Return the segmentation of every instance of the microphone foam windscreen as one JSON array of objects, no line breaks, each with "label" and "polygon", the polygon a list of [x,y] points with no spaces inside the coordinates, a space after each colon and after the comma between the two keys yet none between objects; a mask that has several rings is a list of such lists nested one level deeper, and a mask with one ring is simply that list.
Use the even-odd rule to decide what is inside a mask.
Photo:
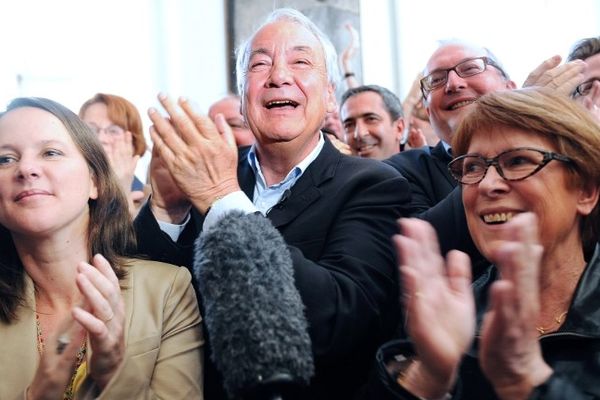
[{"label": "microphone foam windscreen", "polygon": [[310,338],[307,332],[307,322],[303,312],[304,306],[294,283],[292,262],[288,248],[280,233],[274,228],[269,220],[263,216],[235,211],[226,215],[200,236],[196,244],[195,272],[204,306],[204,318],[211,344],[213,360],[223,376],[225,389],[232,396],[238,394],[246,388],[278,374],[288,374],[305,385],[314,373]]}]

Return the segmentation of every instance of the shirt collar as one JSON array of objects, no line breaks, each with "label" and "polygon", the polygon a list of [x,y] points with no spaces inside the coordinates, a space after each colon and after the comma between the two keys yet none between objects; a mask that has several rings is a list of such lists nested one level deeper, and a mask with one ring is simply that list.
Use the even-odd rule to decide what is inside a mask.
[{"label": "shirt collar", "polygon": [[443,144],[444,149],[449,156],[452,157],[452,155],[451,146],[447,143],[445,141],[441,140],[442,146]]},{"label": "shirt collar", "polygon": [[[303,174],[308,167],[317,157],[321,151],[324,145],[324,140],[323,135],[320,131],[318,142],[314,149],[302,160],[297,165],[291,169],[282,181],[271,186],[272,187],[280,186],[287,183],[291,183],[290,186]],[[248,162],[255,174],[259,187],[266,188],[266,182],[264,178],[256,152],[256,146],[254,143],[250,149],[247,158]]]}]

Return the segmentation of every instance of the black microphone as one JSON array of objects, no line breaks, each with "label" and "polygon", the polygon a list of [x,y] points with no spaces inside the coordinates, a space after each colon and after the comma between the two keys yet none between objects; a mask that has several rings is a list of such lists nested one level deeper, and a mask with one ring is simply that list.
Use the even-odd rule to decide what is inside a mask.
[{"label": "black microphone", "polygon": [[194,269],[203,303],[205,324],[211,344],[213,362],[223,376],[224,387],[230,397],[242,399],[294,399],[309,382],[314,372],[311,344],[302,301],[294,283],[291,257],[285,241],[268,219],[262,216],[234,211],[226,215],[207,231],[202,233],[196,243]]}]

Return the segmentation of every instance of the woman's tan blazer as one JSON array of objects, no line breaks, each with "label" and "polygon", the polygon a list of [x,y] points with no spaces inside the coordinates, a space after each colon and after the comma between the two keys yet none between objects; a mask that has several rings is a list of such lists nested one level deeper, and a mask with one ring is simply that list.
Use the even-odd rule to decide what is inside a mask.
[{"label": "woman's tan blazer", "polygon": [[[121,282],[126,314],[125,329],[126,357],[122,365],[102,392],[98,393],[93,382],[88,376],[77,394],[78,399],[203,399],[203,338],[200,315],[195,294],[191,284],[191,275],[186,268],[145,260],[134,260],[130,267],[126,267],[127,275]],[[34,290],[31,279],[26,275],[26,305],[19,308],[17,321],[10,324],[0,323],[0,400],[25,399],[24,392],[33,379],[39,360],[37,345]]]}]

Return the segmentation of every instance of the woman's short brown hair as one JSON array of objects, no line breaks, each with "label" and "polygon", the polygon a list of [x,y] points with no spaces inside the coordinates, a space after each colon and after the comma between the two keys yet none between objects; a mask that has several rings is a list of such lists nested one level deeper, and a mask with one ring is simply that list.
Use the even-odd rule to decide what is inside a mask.
[{"label": "woman's short brown hair", "polygon": [[[600,186],[600,126],[587,110],[569,98],[559,95],[547,88],[528,88],[526,89],[500,91],[484,95],[476,101],[469,113],[459,125],[452,142],[452,150],[455,157],[465,154],[474,135],[480,132],[499,127],[515,128],[543,136],[556,146],[557,151],[573,160],[573,184],[580,188],[587,185]],[[599,240],[600,209],[598,202],[591,214],[582,218],[581,231],[584,248],[587,255]]]},{"label": "woman's short brown hair", "polygon": [[99,103],[105,104],[107,107],[108,118],[122,128],[132,133],[132,142],[134,149],[134,155],[143,156],[147,148],[143,132],[142,120],[136,107],[129,101],[122,97],[110,94],[98,93],[84,103],[81,107],[79,113],[79,117],[82,118],[89,107],[94,104]]}]

